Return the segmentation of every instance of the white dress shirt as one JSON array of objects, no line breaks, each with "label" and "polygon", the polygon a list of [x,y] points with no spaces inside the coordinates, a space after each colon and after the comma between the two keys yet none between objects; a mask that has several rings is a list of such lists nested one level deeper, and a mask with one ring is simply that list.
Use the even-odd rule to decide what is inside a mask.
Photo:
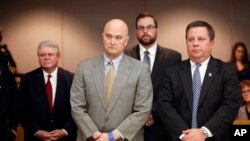
[{"label": "white dress shirt", "polygon": [[144,59],[145,53],[143,53],[147,50],[149,52],[150,62],[150,68],[152,73],[152,71],[155,59],[157,47],[157,44],[155,43],[154,42],[153,46],[148,49],[145,49],[143,46],[144,45],[139,44],[140,56],[141,61],[143,62],[143,57]]},{"label": "white dress shirt", "polygon": [[[204,79],[208,64],[208,63],[210,59],[210,56],[209,58],[204,61],[205,62],[200,63],[201,65],[199,68],[199,70],[201,78],[201,84],[202,84]],[[190,60],[191,67],[192,77],[193,79],[194,72],[196,68],[196,63]]]},{"label": "white dress shirt", "polygon": [[[51,76],[50,80],[52,87],[52,106],[54,106],[55,97],[56,93],[57,81],[57,77],[58,67],[50,74]],[[46,84],[48,80],[48,76],[49,74],[45,71],[43,69],[43,72],[45,83]]]}]

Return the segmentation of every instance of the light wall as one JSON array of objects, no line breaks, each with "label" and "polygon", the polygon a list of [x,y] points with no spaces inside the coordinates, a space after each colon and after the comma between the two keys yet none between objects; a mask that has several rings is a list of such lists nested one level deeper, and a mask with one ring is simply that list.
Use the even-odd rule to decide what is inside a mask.
[{"label": "light wall", "polygon": [[127,22],[130,30],[130,40],[128,48],[137,43],[135,32],[135,19],[138,13],[144,10],[151,12],[158,20],[160,32],[157,40],[160,45],[174,49],[182,53],[183,59],[187,59],[185,40],[185,29],[188,23],[194,20],[204,20],[213,25],[216,31],[216,36],[215,40],[216,44],[212,55],[227,62],[230,58],[231,48],[233,43],[239,40],[245,42],[248,47],[250,47],[250,42],[249,38],[250,32],[250,0],[212,0],[208,1],[192,0],[126,0],[109,0],[105,1],[95,0],[35,0],[9,0],[11,1],[3,0],[0,6],[0,24],[3,28],[4,32],[4,42],[7,43],[17,64],[19,72],[25,73],[34,69],[39,66],[36,54],[38,43],[45,40],[55,40],[60,46],[62,54],[61,59],[60,66],[74,72],[78,63],[82,60],[94,56],[100,52],[102,48],[102,42],[101,35],[105,22],[113,18],[122,18]]}]

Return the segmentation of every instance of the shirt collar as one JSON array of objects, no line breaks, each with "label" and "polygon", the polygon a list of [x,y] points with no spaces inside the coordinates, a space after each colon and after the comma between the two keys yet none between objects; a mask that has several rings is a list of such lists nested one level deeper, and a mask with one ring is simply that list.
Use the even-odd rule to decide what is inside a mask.
[{"label": "shirt collar", "polygon": [[[55,78],[56,75],[58,71],[58,67],[56,67],[56,68],[50,75]],[[43,70],[43,75],[46,77],[50,74],[48,73],[47,72]]]},{"label": "shirt collar", "polygon": [[[201,63],[200,62],[201,66],[207,66],[210,59],[210,57],[208,58],[204,61]],[[191,66],[192,67],[196,66],[197,63],[193,62],[190,58],[190,62]]]},{"label": "shirt collar", "polygon": [[140,56],[144,55],[144,53],[147,49],[149,53],[149,54],[155,56],[157,47],[157,44],[155,43],[148,49],[144,48],[142,44],[139,43],[140,55]]},{"label": "shirt collar", "polygon": [[[119,55],[119,56],[112,60],[112,62],[114,66],[114,67],[116,71],[119,65],[121,60],[122,60],[123,54],[123,53]],[[104,52],[104,62],[105,68],[106,68],[110,60],[106,55]]]}]

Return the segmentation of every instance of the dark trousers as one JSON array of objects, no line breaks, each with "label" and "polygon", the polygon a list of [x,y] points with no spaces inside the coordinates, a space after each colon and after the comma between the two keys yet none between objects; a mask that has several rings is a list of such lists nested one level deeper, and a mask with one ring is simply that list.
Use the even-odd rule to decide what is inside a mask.
[{"label": "dark trousers", "polygon": [[144,140],[147,141],[166,141],[167,137],[165,127],[164,129],[163,125],[159,119],[160,118],[155,118],[155,121],[153,125],[151,126],[144,126]]},{"label": "dark trousers", "polygon": [[0,136],[0,141],[15,141],[16,135],[15,137],[14,133],[10,130],[6,131],[1,131]]}]

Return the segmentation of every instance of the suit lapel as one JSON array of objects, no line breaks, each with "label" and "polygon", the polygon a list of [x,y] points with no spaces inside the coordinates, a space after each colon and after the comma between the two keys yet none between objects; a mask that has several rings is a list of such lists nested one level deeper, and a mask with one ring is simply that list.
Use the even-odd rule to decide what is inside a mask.
[{"label": "suit lapel", "polygon": [[[164,52],[163,54],[161,49],[157,44],[156,54],[154,64],[151,75],[151,78],[154,83],[155,79],[157,79],[157,76],[159,72],[159,67],[164,67],[160,65],[164,57]],[[137,59],[140,60],[141,60],[140,57],[140,52],[139,45],[138,45],[134,47],[132,53],[132,57]]]},{"label": "suit lapel", "polygon": [[58,68],[57,76],[57,80],[56,93],[54,101],[53,109],[53,113],[55,111],[62,101],[63,102],[65,101],[63,100],[65,96],[66,95],[61,94],[68,91],[66,89],[65,91],[64,83],[65,85],[65,81],[63,77],[64,77],[60,68]]},{"label": "suit lapel", "polygon": [[105,110],[106,110],[107,106],[105,99],[105,72],[104,59],[102,55],[99,59],[98,58],[94,64],[93,62],[93,66],[92,70],[90,70],[92,73],[92,75],[94,82],[98,95],[99,98]]},{"label": "suit lapel", "polygon": [[118,100],[118,99],[122,92],[122,90],[125,85],[125,84],[127,81],[128,76],[130,72],[131,64],[130,64],[126,55],[124,55],[119,65],[119,68],[116,75],[115,80],[114,86],[112,92],[111,98],[111,102],[109,106],[108,105],[108,109],[107,114],[109,114],[112,110]]},{"label": "suit lapel", "polygon": [[140,57],[139,45],[138,45],[134,47],[132,51],[132,57],[138,59],[140,61],[141,60]]},{"label": "suit lapel", "polygon": [[[183,83],[184,89],[186,93],[186,97],[188,101],[189,108],[192,109],[192,98],[193,100],[192,85],[191,68],[189,60],[185,60],[187,61],[184,61],[180,68],[180,72],[179,72]],[[177,79],[176,81],[178,81]]]},{"label": "suit lapel", "polygon": [[160,65],[162,61],[163,57],[164,59],[164,54],[163,54],[161,49],[157,46],[156,54],[154,63],[151,75],[152,82],[155,82],[155,79],[158,79],[157,76],[159,72],[159,67],[165,67]]},{"label": "suit lapel", "polygon": [[218,65],[214,58],[211,57],[209,62],[207,68],[204,78],[202,86],[200,95],[199,104],[203,101],[204,98],[208,91],[209,87],[211,84],[216,75],[216,74],[218,71],[219,70]]}]

